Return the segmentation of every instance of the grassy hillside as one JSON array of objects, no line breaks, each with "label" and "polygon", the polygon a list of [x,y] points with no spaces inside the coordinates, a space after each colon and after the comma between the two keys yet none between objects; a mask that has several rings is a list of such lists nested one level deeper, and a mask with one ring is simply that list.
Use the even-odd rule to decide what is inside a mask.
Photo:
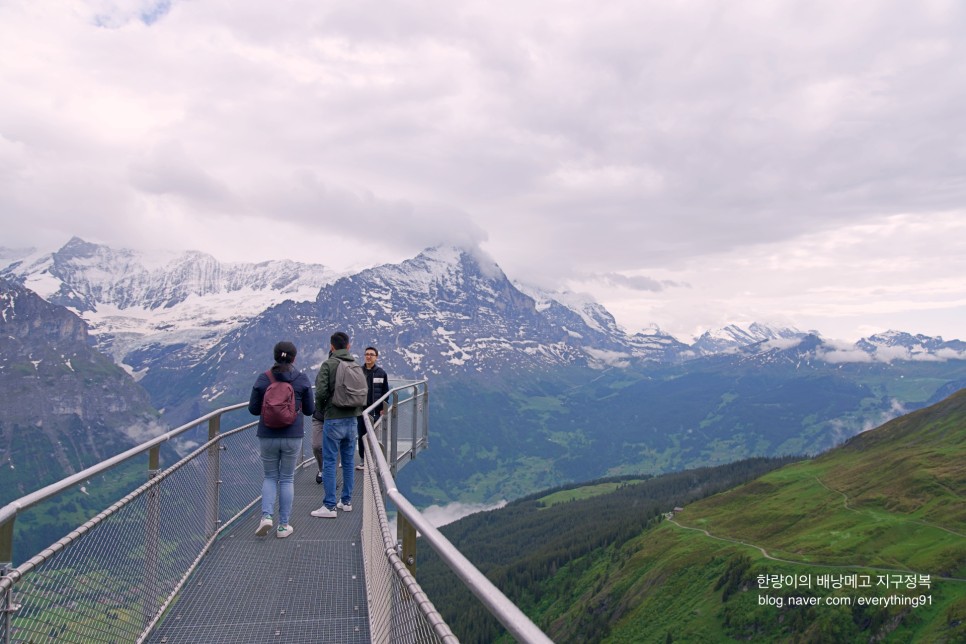
[{"label": "grassy hillside", "polygon": [[[556,573],[579,565],[633,538],[660,522],[663,513],[680,504],[685,504],[753,479],[792,460],[756,458],[721,466],[667,474],[642,481],[638,478],[602,481],[587,486],[559,489],[517,500],[498,510],[472,515],[442,529],[444,534],[525,611],[531,611],[556,597],[569,596],[573,588],[555,588]],[[462,642],[493,642],[502,630],[428,547],[420,543],[418,579]],[[559,582],[566,585],[572,575]]]},{"label": "grassy hillside", "polygon": [[873,431],[856,436],[845,445],[811,461],[787,467],[750,484],[692,507],[680,515],[679,522],[744,541],[764,542],[772,553],[799,561],[906,568],[942,576],[966,577],[966,389],[940,404],[897,419]]},{"label": "grassy hillside", "polygon": [[[592,562],[575,562],[572,568],[586,571],[570,581],[566,570],[550,587],[593,588],[592,592],[573,593],[543,607],[540,619],[555,640],[624,642],[707,641],[964,642],[966,632],[966,389],[936,405],[895,420],[813,460],[789,465],[730,491],[689,505],[664,524],[611,553],[595,552]],[[595,616],[598,636],[587,630],[588,615]]]},{"label": "grassy hillside", "polygon": [[[457,523],[448,534],[465,553],[478,553],[481,567],[557,642],[739,642],[966,642],[966,389],[940,403],[892,421],[817,458],[788,465],[721,493],[691,502],[666,505],[674,495],[663,496],[666,511],[679,504],[685,509],[643,526],[633,535],[598,539],[593,548],[569,550],[568,557],[539,558],[539,547],[567,535],[601,533],[605,509],[634,486],[611,492],[606,486],[548,494],[527,515],[524,507],[513,508],[514,522],[501,519],[503,510],[490,513],[481,524]],[[512,546],[521,535],[540,546]],[[567,520],[558,524],[548,520],[551,509]],[[482,632],[483,624],[474,623],[470,632]],[[635,514],[625,499],[626,517]],[[536,524],[552,532],[535,533]],[[498,566],[498,554],[509,558]]]}]

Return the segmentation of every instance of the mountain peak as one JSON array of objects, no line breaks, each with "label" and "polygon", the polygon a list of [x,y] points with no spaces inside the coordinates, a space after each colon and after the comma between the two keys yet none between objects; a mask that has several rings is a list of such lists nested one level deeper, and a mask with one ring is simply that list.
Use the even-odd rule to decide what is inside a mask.
[{"label": "mountain peak", "polygon": [[88,242],[77,236],[72,236],[64,245],[60,250],[60,252],[64,252],[82,254],[88,254],[94,251],[99,246],[96,244]]},{"label": "mountain peak", "polygon": [[857,342],[855,346],[865,352],[876,355],[881,359],[929,359],[934,354],[963,354],[966,350],[966,342],[958,340],[945,341],[939,336],[933,337],[894,330],[890,330],[885,332],[872,335]]},{"label": "mountain peak", "polygon": [[746,327],[736,324],[731,324],[721,328],[707,331],[700,336],[692,346],[696,353],[706,355],[737,349],[772,340],[782,340],[800,338],[806,334],[794,328],[774,326],[762,323],[754,322]]},{"label": "mountain peak", "polygon": [[385,264],[363,271],[356,276],[345,278],[354,279],[359,276],[368,279],[375,279],[400,286],[407,283],[407,289],[428,291],[433,283],[438,286],[449,284],[452,288],[467,290],[471,286],[466,280],[473,280],[483,283],[498,283],[501,289],[510,282],[499,266],[481,250],[454,245],[438,245],[424,250],[414,257],[397,264]]},{"label": "mountain peak", "polygon": [[446,265],[460,265],[464,267],[473,267],[486,277],[493,279],[507,278],[495,260],[487,253],[477,246],[447,245],[443,244],[431,247],[424,250],[415,258]]}]

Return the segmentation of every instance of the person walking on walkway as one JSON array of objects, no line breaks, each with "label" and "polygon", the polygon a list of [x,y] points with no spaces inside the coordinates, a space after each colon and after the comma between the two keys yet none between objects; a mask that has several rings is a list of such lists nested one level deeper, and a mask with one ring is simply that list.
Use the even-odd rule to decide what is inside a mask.
[{"label": "person walking on walkway", "polygon": [[[363,370],[367,379],[368,390],[366,408],[371,407],[374,402],[389,392],[388,377],[385,371],[376,364],[379,353],[375,347],[370,346],[365,348]],[[357,421],[359,462],[356,466],[356,470],[364,470],[365,464],[365,442],[364,437],[367,432],[364,415],[360,415]],[[384,404],[377,409],[370,412],[370,420],[374,425],[383,412]]]},{"label": "person walking on walkway", "polygon": [[267,371],[259,375],[253,386],[248,407],[250,414],[260,416],[257,432],[264,475],[262,490],[262,516],[255,535],[264,536],[273,528],[273,512],[277,497],[279,508],[279,520],[275,535],[279,538],[286,538],[294,532],[289,522],[294,498],[294,474],[304,435],[303,416],[311,416],[315,411],[315,402],[308,377],[294,367],[297,350],[293,342],[281,341],[273,349],[275,364]]},{"label": "person walking on walkway", "polygon": [[[355,363],[355,358],[348,352],[351,347],[350,337],[345,333],[340,331],[333,334],[330,339],[331,356],[322,364],[316,377],[315,408],[312,424],[322,423],[323,486],[324,490],[323,505],[309,514],[316,518],[337,518],[337,509],[347,512],[352,510],[351,502],[354,484],[354,454],[357,437],[357,417],[362,414],[364,406],[338,406],[333,402],[340,363]],[[342,461],[343,481],[341,500],[336,501],[336,469],[338,460]]]}]

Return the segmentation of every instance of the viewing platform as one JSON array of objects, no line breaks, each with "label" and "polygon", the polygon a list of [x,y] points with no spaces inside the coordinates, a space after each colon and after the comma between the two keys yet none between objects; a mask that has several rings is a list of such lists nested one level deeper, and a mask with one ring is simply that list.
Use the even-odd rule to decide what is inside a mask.
[{"label": "viewing platform", "polygon": [[[322,505],[323,487],[315,482],[316,464],[306,437],[296,475],[291,537],[256,536],[263,476],[253,421],[244,402],[222,408],[0,508],[0,643],[76,642],[80,643],[297,642],[458,642],[416,580],[416,538],[419,533],[474,596],[519,642],[548,643],[548,637],[430,524],[396,487],[395,474],[428,447],[428,383],[420,381],[397,386],[372,406],[385,404],[387,410],[374,427],[366,414],[366,469],[356,470],[351,512],[339,512],[335,519],[312,518],[310,512]],[[26,512],[49,512],[59,502],[115,468],[129,473],[147,456],[146,482],[39,553],[22,562],[13,562],[17,517]],[[161,445],[181,439],[180,446],[202,444],[173,464],[161,464]]]}]

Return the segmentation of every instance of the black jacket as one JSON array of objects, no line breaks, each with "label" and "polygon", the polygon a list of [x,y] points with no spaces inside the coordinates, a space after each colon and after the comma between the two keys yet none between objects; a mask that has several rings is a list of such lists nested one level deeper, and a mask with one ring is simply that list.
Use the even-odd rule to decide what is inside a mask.
[{"label": "black jacket", "polygon": [[387,374],[377,363],[371,370],[363,366],[368,385],[367,407],[387,393],[390,389]]}]

